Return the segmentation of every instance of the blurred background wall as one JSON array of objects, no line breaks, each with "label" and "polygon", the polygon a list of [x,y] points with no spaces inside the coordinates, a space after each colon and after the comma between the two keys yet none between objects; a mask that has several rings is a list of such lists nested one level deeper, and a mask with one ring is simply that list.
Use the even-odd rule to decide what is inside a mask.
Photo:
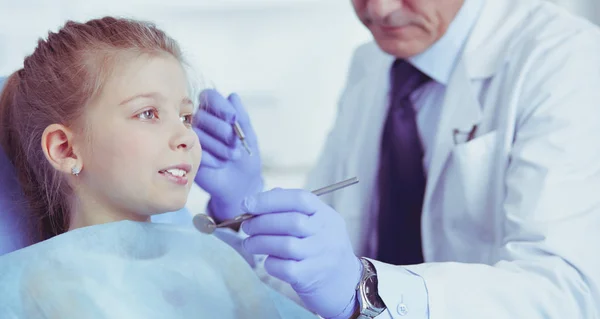
[{"label": "blurred background wall", "polygon": [[[349,0],[107,0],[103,1],[61,0],[0,0],[0,74],[5,75],[21,67],[23,58],[32,52],[38,39],[51,30],[55,31],[68,19],[81,21],[106,15],[115,15],[154,21],[181,44],[198,80],[227,94],[234,91],[240,94],[250,114],[260,141],[267,186],[302,187],[305,175],[315,161],[334,119],[337,100],[342,88],[353,49],[371,37],[355,17]],[[547,0],[555,2],[595,22],[600,22],[600,0]],[[192,191],[188,206],[193,213],[201,212],[207,199],[207,195],[197,188]]]}]

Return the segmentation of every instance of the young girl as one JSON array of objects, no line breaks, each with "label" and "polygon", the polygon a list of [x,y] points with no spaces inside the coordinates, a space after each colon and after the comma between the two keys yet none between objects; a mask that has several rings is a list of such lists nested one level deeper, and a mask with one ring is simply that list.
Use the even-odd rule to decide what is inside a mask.
[{"label": "young girl", "polygon": [[201,146],[191,126],[193,108],[180,50],[175,42],[151,24],[122,19],[105,18],[82,23],[69,22],[57,33],[50,33],[47,40],[40,40],[34,53],[25,59],[23,68],[10,76],[0,98],[1,144],[15,168],[28,203],[31,220],[39,227],[34,237],[38,243],[0,258],[0,318],[315,318],[312,314],[264,286],[239,254],[215,237],[170,225],[148,223],[150,216],[179,209],[184,206],[201,159]]}]

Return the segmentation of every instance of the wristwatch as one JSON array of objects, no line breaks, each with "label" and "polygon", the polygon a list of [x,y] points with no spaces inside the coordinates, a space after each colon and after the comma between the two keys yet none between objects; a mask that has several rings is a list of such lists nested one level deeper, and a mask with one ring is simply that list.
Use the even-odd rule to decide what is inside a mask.
[{"label": "wristwatch", "polygon": [[378,282],[376,270],[372,263],[365,258],[361,257],[360,260],[363,266],[363,270],[361,279],[356,289],[359,307],[357,319],[370,319],[374,318],[383,312],[387,308],[378,293]]}]

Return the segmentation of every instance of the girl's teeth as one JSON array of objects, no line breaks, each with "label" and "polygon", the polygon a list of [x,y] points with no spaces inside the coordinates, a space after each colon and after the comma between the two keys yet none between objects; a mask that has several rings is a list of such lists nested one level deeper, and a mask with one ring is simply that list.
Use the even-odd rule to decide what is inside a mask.
[{"label": "girl's teeth", "polygon": [[182,177],[186,175],[186,172],[184,170],[178,169],[170,169],[165,171],[172,175],[178,177]]}]

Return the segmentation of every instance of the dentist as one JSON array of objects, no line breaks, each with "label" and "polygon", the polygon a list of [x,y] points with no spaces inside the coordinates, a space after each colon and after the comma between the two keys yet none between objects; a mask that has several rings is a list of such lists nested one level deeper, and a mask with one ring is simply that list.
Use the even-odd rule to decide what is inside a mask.
[{"label": "dentist", "polygon": [[[263,191],[258,144],[240,98],[234,94],[226,98],[214,91],[203,92],[206,109],[196,116],[197,132],[205,151],[197,181],[210,194],[209,211],[219,221],[245,213],[260,215],[244,223],[238,235],[247,253],[268,256],[264,262],[265,271],[291,285],[308,308],[326,318],[412,318],[416,319],[543,318],[600,318],[600,254],[596,251],[600,238],[600,46],[599,28],[542,0],[352,0],[356,12],[375,40],[356,49],[339,107],[338,117],[305,189],[311,190],[355,175],[362,181],[357,185],[319,199],[305,190],[281,189]],[[236,140],[231,123],[240,121],[255,156],[249,157]]]}]

